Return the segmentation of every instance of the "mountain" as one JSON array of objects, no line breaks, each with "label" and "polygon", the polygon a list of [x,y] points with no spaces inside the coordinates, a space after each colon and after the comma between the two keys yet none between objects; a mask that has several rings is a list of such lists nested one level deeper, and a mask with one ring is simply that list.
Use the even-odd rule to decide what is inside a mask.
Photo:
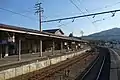
[{"label": "mountain", "polygon": [[99,32],[100,33],[96,33],[86,36],[82,37],[85,39],[89,39],[100,40],[120,40],[120,28],[114,28],[107,30]]}]

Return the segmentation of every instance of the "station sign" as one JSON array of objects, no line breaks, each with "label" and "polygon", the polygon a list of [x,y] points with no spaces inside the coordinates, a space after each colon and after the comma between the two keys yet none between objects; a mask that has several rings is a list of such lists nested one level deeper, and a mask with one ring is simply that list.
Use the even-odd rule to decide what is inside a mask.
[{"label": "station sign", "polygon": [[7,44],[7,40],[0,40],[0,44]]},{"label": "station sign", "polygon": [[72,42],[72,44],[75,44],[75,42]]},{"label": "station sign", "polygon": [[14,37],[10,37],[8,38],[8,42],[15,42],[15,37],[13,36]]}]

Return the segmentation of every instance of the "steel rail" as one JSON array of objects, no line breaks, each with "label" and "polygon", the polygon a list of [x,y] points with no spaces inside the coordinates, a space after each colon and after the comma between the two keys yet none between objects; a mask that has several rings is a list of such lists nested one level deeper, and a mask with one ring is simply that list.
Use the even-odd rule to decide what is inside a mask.
[{"label": "steel rail", "polygon": [[90,71],[95,65],[99,59],[101,57],[99,56],[98,55],[97,59],[89,69],[82,77],[81,80],[83,80]]},{"label": "steel rail", "polygon": [[[57,72],[54,72],[65,69],[66,67],[71,66],[73,64],[77,62],[80,60],[80,58],[77,57],[77,58],[73,59],[73,61],[70,60],[70,61],[68,61],[68,62],[64,63],[62,65],[56,66],[56,69],[54,68],[52,70],[51,69],[48,75],[47,74],[45,76],[40,77],[40,79],[44,79],[47,76],[51,75]],[[81,59],[83,59],[86,58],[88,55],[78,56],[81,57]],[[70,61],[72,61],[70,62]]]},{"label": "steel rail", "polygon": [[100,78],[100,75],[102,71],[103,67],[105,63],[105,55],[104,58],[102,62],[102,64],[100,70],[96,79],[97,80]]},{"label": "steel rail", "polygon": [[[86,77],[87,73],[88,75],[89,73],[93,68],[96,64],[97,62],[100,58],[100,56],[98,56],[97,60],[96,60],[86,73],[82,76],[81,80],[82,80]],[[100,76],[101,73],[105,62],[105,55],[104,58],[102,61],[102,65],[100,67],[99,72],[95,80],[99,80]]]},{"label": "steel rail", "polygon": [[[70,60],[65,62],[66,63],[63,63],[51,68],[51,70],[47,72],[42,72],[44,73],[40,76],[36,76],[40,74],[38,74],[34,76],[40,78],[38,79],[43,79],[48,76],[53,74],[60,70],[62,70],[69,66],[70,66],[75,63],[79,61],[81,60],[79,59],[83,59],[87,57],[88,56],[90,55],[88,54],[84,55],[78,56]],[[30,80],[31,80],[32,77],[30,77]]]}]

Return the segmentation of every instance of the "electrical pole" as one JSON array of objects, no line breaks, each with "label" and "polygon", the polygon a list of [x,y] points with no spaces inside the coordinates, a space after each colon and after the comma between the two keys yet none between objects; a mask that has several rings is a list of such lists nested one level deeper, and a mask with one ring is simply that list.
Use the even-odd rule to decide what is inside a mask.
[{"label": "electrical pole", "polygon": [[[39,27],[41,33],[42,31],[42,14],[44,10],[43,9],[41,6],[42,3],[37,3],[36,5],[35,3],[36,12],[34,13],[37,13],[39,18]],[[40,38],[40,52],[39,57],[42,57],[43,56],[42,51],[42,40]]]},{"label": "electrical pole", "polygon": [[36,5],[35,3],[36,12],[34,13],[37,13],[39,17],[39,27],[41,33],[42,31],[42,14],[44,11],[42,7],[41,6],[42,3],[37,3]]},{"label": "electrical pole", "polygon": [[83,37],[84,32],[82,30],[80,31],[81,37]]}]

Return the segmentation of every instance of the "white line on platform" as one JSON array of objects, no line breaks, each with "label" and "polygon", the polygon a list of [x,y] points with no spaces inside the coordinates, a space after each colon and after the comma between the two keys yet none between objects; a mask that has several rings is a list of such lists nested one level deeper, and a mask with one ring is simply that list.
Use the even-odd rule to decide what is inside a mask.
[{"label": "white line on platform", "polygon": [[[119,80],[118,77],[117,70],[118,65],[115,58],[113,57],[113,60],[111,60],[111,68],[116,68],[116,69],[111,69],[110,72],[110,80]],[[117,58],[117,60],[120,60],[120,57],[116,51],[112,49],[109,49],[114,52],[114,54]],[[113,53],[112,54],[111,56],[113,56]],[[113,67],[113,66],[114,66],[115,67]]]},{"label": "white line on platform", "polygon": [[118,60],[120,60],[120,56],[118,54],[115,50],[111,49],[115,54],[117,56]]}]

